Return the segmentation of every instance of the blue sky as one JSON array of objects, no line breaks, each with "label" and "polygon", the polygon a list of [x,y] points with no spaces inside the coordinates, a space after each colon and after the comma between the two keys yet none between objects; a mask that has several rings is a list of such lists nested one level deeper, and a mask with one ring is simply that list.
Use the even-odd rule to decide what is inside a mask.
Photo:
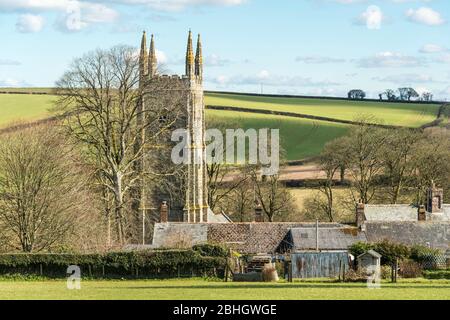
[{"label": "blue sky", "polygon": [[115,0],[111,1],[93,0],[0,0],[0,86],[52,86],[67,68],[72,59],[96,48],[107,48],[117,44],[139,45],[142,29],[155,34],[158,54],[170,73],[182,73],[188,29],[202,34],[205,59],[205,88],[211,90],[235,91],[343,96],[351,88],[365,89],[371,97],[388,88],[411,86],[420,91],[430,91],[441,99],[450,99],[450,0],[214,0]]}]

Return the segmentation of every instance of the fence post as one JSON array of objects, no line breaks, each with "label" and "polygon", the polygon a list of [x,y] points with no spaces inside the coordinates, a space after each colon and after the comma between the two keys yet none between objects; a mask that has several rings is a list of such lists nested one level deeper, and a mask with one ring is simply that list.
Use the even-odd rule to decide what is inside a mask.
[{"label": "fence post", "polygon": [[43,266],[41,262],[40,267],[40,275],[43,276]]}]

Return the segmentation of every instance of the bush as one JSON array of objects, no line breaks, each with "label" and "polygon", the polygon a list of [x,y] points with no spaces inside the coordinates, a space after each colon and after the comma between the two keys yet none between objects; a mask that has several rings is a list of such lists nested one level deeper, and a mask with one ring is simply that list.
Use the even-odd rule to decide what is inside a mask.
[{"label": "bush", "polygon": [[374,249],[374,244],[363,242],[358,242],[349,247],[349,251],[355,258],[364,253],[372,249]]},{"label": "bush", "polygon": [[228,255],[228,250],[226,247],[217,245],[205,244],[201,244],[203,245],[197,245],[193,247],[193,250],[200,253],[203,256],[220,257],[224,257],[225,259]]},{"label": "bush", "polygon": [[368,278],[367,271],[365,270],[359,270],[349,269],[345,274],[345,281],[348,282],[367,282]]},{"label": "bush", "polygon": [[381,267],[381,279],[391,279],[392,273],[392,268],[391,266],[383,265]]},{"label": "bush", "polygon": [[400,277],[405,278],[417,278],[422,276],[423,270],[422,265],[419,263],[415,261],[411,260],[405,260],[400,263],[399,268],[399,273]]},{"label": "bush", "polygon": [[374,247],[375,251],[382,255],[381,262],[382,265],[390,265],[394,264],[397,259],[401,260],[409,258],[410,254],[410,250],[407,246],[400,244],[394,243],[384,240],[384,241],[376,243]]},{"label": "bush", "polygon": [[450,270],[441,270],[437,271],[425,271],[423,272],[423,276],[427,279],[449,279],[450,281]]},{"label": "bush", "polygon": [[[187,275],[204,275],[208,273],[216,273],[217,269],[223,269],[225,262],[225,257],[208,255],[208,251],[190,250],[168,250],[164,251],[146,251],[114,252],[103,254],[90,254],[86,255],[68,254],[8,254],[0,255],[0,274],[38,274],[50,277],[65,277],[67,266],[76,265],[82,269],[83,275],[87,274],[90,277],[169,277]],[[220,250],[209,247],[209,253],[219,254]]]},{"label": "bush", "polygon": [[416,245],[416,246],[411,247],[411,253],[410,258],[419,263],[421,263],[426,262],[426,261],[430,256],[442,254],[442,252],[441,251],[437,249],[433,249],[425,246]]}]

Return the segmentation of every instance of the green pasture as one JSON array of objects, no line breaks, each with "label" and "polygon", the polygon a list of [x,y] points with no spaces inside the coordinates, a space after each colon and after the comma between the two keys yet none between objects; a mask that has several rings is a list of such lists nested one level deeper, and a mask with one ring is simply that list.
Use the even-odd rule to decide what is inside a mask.
[{"label": "green pasture", "polygon": [[239,128],[246,129],[251,128],[258,129],[263,128],[276,129],[280,129],[280,138],[282,147],[287,153],[287,160],[297,160],[317,155],[322,149],[325,144],[329,141],[345,134],[349,127],[348,125],[330,122],[286,117],[282,116],[257,114],[228,111],[207,110],[206,115],[207,121],[216,121],[220,123],[229,123],[231,128]]},{"label": "green pasture", "polygon": [[213,281],[198,279],[175,279],[177,280],[109,281],[81,281],[81,290],[68,290],[65,281],[0,281],[0,299],[32,299],[45,300],[49,299],[64,300],[184,300],[265,300],[269,299],[278,300],[425,300],[430,299],[450,300],[450,280],[401,280],[397,284],[381,283],[381,289],[368,289],[365,283],[314,282],[312,281],[288,283],[284,282],[276,283],[240,283]]},{"label": "green pasture", "polygon": [[[347,120],[354,120],[357,116],[362,114],[371,115],[381,119],[386,124],[402,125],[414,127],[435,120],[439,105],[430,105],[402,103],[381,103],[362,101],[350,101],[273,97],[250,96],[228,94],[206,93],[206,105],[218,105],[294,112]],[[207,110],[207,121],[213,120],[245,129],[250,128],[265,128],[280,129],[280,135],[283,148],[287,151],[287,160],[294,160],[302,159],[317,155],[322,149],[325,143],[337,137],[344,135],[348,129],[348,125],[331,122],[272,115],[268,115],[230,111]],[[31,121],[47,117],[55,99],[53,95],[0,94],[0,128],[21,121]],[[21,88],[7,89],[3,88],[0,91],[39,92],[51,92],[50,88]]]},{"label": "green pasture", "polygon": [[314,99],[277,97],[253,96],[226,94],[208,93],[206,97],[206,105],[229,106],[297,113],[331,118],[343,120],[352,120],[362,115],[370,115],[381,120],[384,124],[416,127],[435,120],[440,106],[436,104],[393,103],[385,102],[354,101],[342,100]]},{"label": "green pasture", "polygon": [[0,127],[5,127],[12,123],[22,121],[31,121],[44,118],[50,115],[49,108],[51,108],[52,104],[55,99],[55,96],[43,95],[10,94],[9,94],[0,94]]}]

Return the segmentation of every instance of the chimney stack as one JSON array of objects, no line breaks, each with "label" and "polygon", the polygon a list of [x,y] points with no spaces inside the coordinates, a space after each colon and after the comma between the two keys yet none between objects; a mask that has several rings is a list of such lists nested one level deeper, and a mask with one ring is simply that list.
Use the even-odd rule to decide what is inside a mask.
[{"label": "chimney stack", "polygon": [[166,201],[163,201],[160,208],[160,223],[166,223],[168,222],[169,208]]},{"label": "chimney stack", "polygon": [[264,222],[263,210],[261,205],[258,201],[255,207],[255,221],[256,223],[260,223]]},{"label": "chimney stack", "polygon": [[358,204],[356,206],[356,224],[358,228],[361,228],[363,225],[366,219],[365,214],[365,204],[364,204],[361,199]]},{"label": "chimney stack", "polygon": [[426,209],[424,205],[420,205],[418,211],[418,221],[426,221]]}]

